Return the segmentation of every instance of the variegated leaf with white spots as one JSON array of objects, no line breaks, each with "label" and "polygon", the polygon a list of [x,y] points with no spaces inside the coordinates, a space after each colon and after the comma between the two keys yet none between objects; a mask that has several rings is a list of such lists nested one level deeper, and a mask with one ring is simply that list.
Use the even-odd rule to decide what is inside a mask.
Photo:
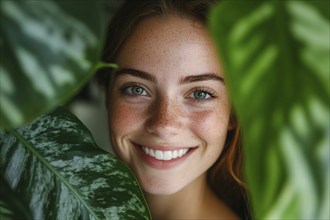
[{"label": "variegated leaf with white spots", "polygon": [[102,1],[78,1],[32,0],[28,1],[12,0],[0,0],[0,7],[1,32],[0,39],[0,127],[4,128],[15,127],[30,121],[41,114],[50,111],[73,96],[93,74],[93,69],[97,64],[99,56],[100,47],[102,43],[101,35],[104,27],[104,21]]},{"label": "variegated leaf with white spots", "polygon": [[11,188],[18,194],[20,199],[28,205],[34,219],[124,219],[150,219],[150,215],[140,188],[135,178],[130,170],[112,154],[105,152],[96,146],[90,133],[82,123],[74,116],[62,108],[53,113],[39,118],[32,123],[21,128],[7,132],[1,132],[1,167],[3,175]]},{"label": "variegated leaf with white spots", "polygon": [[329,107],[330,87],[330,24],[329,19],[330,1],[323,1],[294,0],[290,1],[222,1],[212,13],[210,25],[218,45],[226,75],[226,83],[229,88],[233,103],[243,130],[246,176],[256,219],[329,219],[330,182],[330,111]]}]

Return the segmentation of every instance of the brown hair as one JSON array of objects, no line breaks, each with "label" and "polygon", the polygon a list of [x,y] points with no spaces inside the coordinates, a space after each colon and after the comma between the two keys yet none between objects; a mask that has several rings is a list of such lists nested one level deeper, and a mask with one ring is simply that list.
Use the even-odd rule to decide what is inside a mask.
[{"label": "brown hair", "polygon": [[[137,1],[135,0],[124,3],[114,16],[109,24],[102,57],[103,61],[109,63],[115,62],[116,57],[121,47],[133,31],[136,26],[141,20],[151,16],[167,14],[172,14],[199,21],[206,25],[209,11],[218,1],[216,0],[149,0]],[[249,219],[250,215],[245,188],[242,175],[242,162],[243,158],[242,151],[242,144],[239,125],[236,125],[236,128],[228,132],[224,150],[216,163],[208,170],[208,181],[211,187],[217,195],[237,213],[242,219]],[[101,85],[108,87],[111,74],[109,70],[100,70],[97,75],[97,79]],[[235,120],[233,113],[232,120]]]},{"label": "brown hair", "polygon": [[[105,42],[101,59],[107,63],[114,63],[117,55],[121,47],[133,31],[136,26],[141,20],[151,16],[166,14],[175,14],[182,17],[188,17],[199,21],[206,24],[208,12],[211,6],[215,4],[218,0],[127,0],[112,18],[108,26]],[[107,87],[110,77],[109,70],[101,70],[97,72],[96,78],[101,86]]]}]

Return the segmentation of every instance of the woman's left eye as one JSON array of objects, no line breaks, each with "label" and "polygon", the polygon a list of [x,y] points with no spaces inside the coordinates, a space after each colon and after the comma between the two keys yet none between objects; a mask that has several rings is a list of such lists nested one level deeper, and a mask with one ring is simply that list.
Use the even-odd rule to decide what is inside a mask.
[{"label": "woman's left eye", "polygon": [[199,89],[197,90],[196,90],[191,93],[190,93],[188,97],[198,101],[205,101],[210,99],[215,98],[215,97],[212,92],[207,91]]},{"label": "woman's left eye", "polygon": [[206,93],[208,92],[202,91],[197,91],[193,92],[193,95],[195,99],[206,99],[210,97],[210,94]]}]

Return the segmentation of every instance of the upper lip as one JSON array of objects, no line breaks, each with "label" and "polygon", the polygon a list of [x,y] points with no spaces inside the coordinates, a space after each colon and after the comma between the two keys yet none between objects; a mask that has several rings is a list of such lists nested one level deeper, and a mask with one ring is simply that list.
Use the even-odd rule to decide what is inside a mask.
[{"label": "upper lip", "polygon": [[146,147],[151,149],[165,151],[170,151],[183,149],[190,148],[195,148],[196,146],[195,147],[189,146],[180,145],[174,144],[148,144],[136,143],[136,142],[133,144]]}]

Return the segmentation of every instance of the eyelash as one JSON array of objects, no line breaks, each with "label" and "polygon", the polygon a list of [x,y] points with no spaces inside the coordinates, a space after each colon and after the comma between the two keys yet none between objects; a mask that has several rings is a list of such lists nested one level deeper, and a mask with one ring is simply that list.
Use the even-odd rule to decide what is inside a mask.
[{"label": "eyelash", "polygon": [[[189,94],[188,98],[189,98],[195,102],[201,103],[204,102],[210,101],[218,97],[216,96],[214,91],[204,87],[200,87],[202,88],[196,88],[191,92]],[[194,95],[195,92],[200,92],[207,93],[205,94],[210,96],[210,97],[202,99],[200,99],[193,97],[189,97],[190,95]]]},{"label": "eyelash", "polygon": [[[149,92],[140,84],[136,82],[133,82],[125,84],[120,88],[120,91],[122,94],[134,97],[149,96]],[[132,94],[134,93],[128,91],[128,89],[132,89],[134,87],[141,88],[143,91],[144,92],[148,93],[148,95],[140,95]]]},{"label": "eyelash", "polygon": [[[201,88],[196,88],[190,92],[189,93],[188,98],[195,102],[201,103],[213,100],[213,99],[217,98],[214,91],[210,89],[203,87],[199,87]],[[132,97],[151,96],[148,94],[151,94],[139,83],[135,82],[131,82],[131,83],[124,84],[120,89],[120,92],[125,95],[127,95]],[[131,88],[136,87],[141,89],[149,95],[146,95],[133,94],[131,90],[129,93],[128,89],[133,89]],[[194,95],[195,92],[200,92],[205,93],[210,97],[201,99],[194,97],[190,97],[190,95]]]}]

